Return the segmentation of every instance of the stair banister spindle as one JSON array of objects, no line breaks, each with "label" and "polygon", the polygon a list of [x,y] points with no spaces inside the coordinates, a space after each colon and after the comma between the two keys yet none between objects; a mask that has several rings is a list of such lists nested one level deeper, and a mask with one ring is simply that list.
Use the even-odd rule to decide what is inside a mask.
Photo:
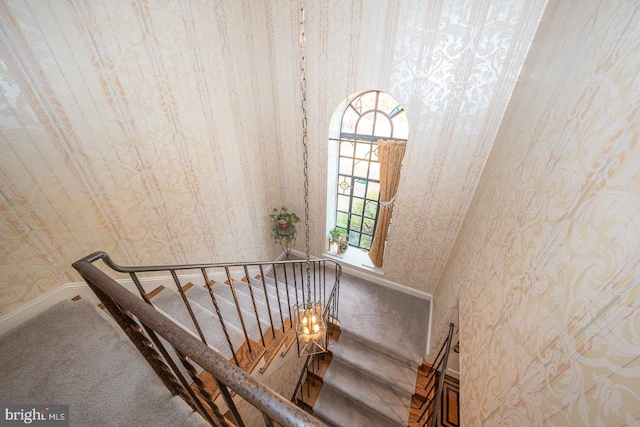
[{"label": "stair banister spindle", "polygon": [[226,340],[229,346],[233,359],[237,366],[241,365],[240,364],[237,355],[230,337],[216,298],[214,292],[212,288],[212,281],[209,280],[208,275],[205,268],[202,266],[201,270],[205,283],[205,285],[208,291],[213,305],[217,315]]},{"label": "stair banister spindle", "polygon": [[175,283],[179,293],[181,296],[185,306],[187,309],[190,316],[203,343],[207,344],[205,337],[189,302],[187,298],[180,282],[175,271],[171,268],[170,273]]},{"label": "stair banister spindle", "polygon": [[230,273],[229,267],[225,267],[225,270],[230,288],[231,288],[232,294],[237,311],[241,326],[245,339],[249,353],[252,353],[253,351],[244,320],[240,306],[238,300],[232,277]]},{"label": "stair banister spindle", "polygon": [[[147,334],[163,356],[164,360],[169,366],[174,375],[176,376],[182,385],[184,390],[181,394],[183,395],[187,401],[186,397],[190,398],[198,408],[193,409],[201,413],[207,413],[203,406],[184,376],[177,366],[165,347],[152,329],[148,328],[145,324],[142,324]],[[188,396],[184,396],[186,392]]]},{"label": "stair banister spindle", "polygon": [[218,387],[230,413],[233,421],[236,427],[244,427],[244,423],[239,413],[231,395],[226,385],[214,378],[216,386]]},{"label": "stair banister spindle", "polygon": [[[296,305],[298,305],[300,304],[299,300],[298,291],[298,281],[296,273],[295,265],[293,265],[292,268],[294,285],[295,295]],[[301,286],[301,290],[303,289]]]},{"label": "stair banister spindle", "polygon": [[259,266],[260,272],[260,277],[262,282],[264,295],[268,313],[270,325],[271,325],[272,336],[274,339],[276,338],[275,329],[272,317],[271,308],[271,306],[269,302],[269,298],[267,288],[265,277],[262,264]]},{"label": "stair banister spindle", "polygon": [[[429,388],[426,394],[425,398],[420,407],[427,401],[429,402],[417,420],[420,421],[428,411],[429,414],[425,421],[424,426],[428,424],[432,427],[436,427],[437,423],[437,412],[442,400],[443,389],[444,381],[451,342],[453,334],[454,325],[452,322],[449,326],[449,333],[442,347],[437,356],[427,381],[425,389]],[[443,350],[445,351],[440,360],[436,360],[441,355]]]},{"label": "stair banister spindle", "polygon": [[219,425],[223,427],[229,427],[218,407],[214,402],[212,396],[200,378],[198,377],[198,373],[191,363],[189,358],[176,349],[174,349],[183,366],[192,379],[198,390],[211,410],[217,419]]},{"label": "stair banister spindle", "polygon": [[438,385],[434,407],[434,413],[435,415],[431,423],[431,427],[437,427],[437,411],[441,403],[442,399],[442,392],[444,383],[444,379],[446,374],[447,365],[453,332],[454,326],[452,322],[449,328],[449,333],[447,339],[445,343],[446,347],[445,353],[443,357],[443,361],[442,368],[438,381]]},{"label": "stair banister spindle", "polygon": [[248,269],[246,265],[244,267],[244,272],[248,287],[252,304],[256,318],[258,328],[261,339],[262,345],[266,347],[266,345],[263,332],[257,307],[252,287],[250,282]]},{"label": "stair banister spindle", "polygon": [[285,330],[285,326],[283,314],[281,301],[280,296],[278,283],[279,283],[277,276],[277,271],[276,264],[274,264],[273,267],[273,273],[276,291],[276,298],[278,306],[280,317],[282,329],[283,333]]},{"label": "stair banister spindle", "polygon": [[142,285],[137,276],[134,272],[130,272],[132,273],[129,273],[131,278],[139,292],[144,301],[148,303],[149,304],[153,305],[151,302],[149,297],[147,293],[142,286]]},{"label": "stair banister spindle", "polygon": [[[287,272],[287,266],[283,264],[284,277],[284,281],[286,290],[287,304],[289,319],[289,323],[291,329],[293,326],[292,320],[291,305],[290,295],[289,288],[289,284]],[[284,331],[284,326],[283,328],[283,333]]]}]

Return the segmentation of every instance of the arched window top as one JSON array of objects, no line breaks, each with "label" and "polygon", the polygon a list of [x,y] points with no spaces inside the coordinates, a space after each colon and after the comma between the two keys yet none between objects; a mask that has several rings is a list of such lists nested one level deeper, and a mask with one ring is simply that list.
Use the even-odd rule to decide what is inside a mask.
[{"label": "arched window top", "polygon": [[378,139],[393,139],[406,140],[408,136],[408,121],[403,108],[392,96],[377,90],[370,90],[357,95],[349,104],[343,114],[340,129],[340,137],[348,139],[365,139],[374,142]]}]

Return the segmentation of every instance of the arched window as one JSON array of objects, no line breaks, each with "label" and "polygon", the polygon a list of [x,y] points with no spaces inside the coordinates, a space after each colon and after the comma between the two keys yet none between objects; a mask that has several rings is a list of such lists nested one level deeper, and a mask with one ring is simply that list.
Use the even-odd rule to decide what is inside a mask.
[{"label": "arched window", "polygon": [[406,141],[408,134],[408,122],[403,108],[392,96],[377,90],[371,90],[359,93],[347,99],[336,112],[332,120],[333,130],[330,134],[330,154],[329,197],[335,197],[328,204],[334,212],[328,212],[328,227],[336,226],[347,231],[349,238],[349,245],[368,251],[371,247],[379,211],[380,181],[380,167],[377,150],[377,141],[381,139]]}]

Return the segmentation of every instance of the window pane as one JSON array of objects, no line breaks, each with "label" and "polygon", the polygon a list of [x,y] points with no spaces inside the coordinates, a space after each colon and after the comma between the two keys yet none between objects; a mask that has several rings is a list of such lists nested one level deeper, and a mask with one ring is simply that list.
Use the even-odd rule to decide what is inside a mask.
[{"label": "window pane", "polygon": [[352,178],[349,176],[345,176],[339,175],[338,192],[338,194],[350,195],[352,186]]},{"label": "window pane", "polygon": [[373,125],[375,113],[371,112],[361,117],[361,118],[357,125],[355,133],[362,135],[373,135]]},{"label": "window pane", "polygon": [[362,224],[362,217],[358,216],[352,215],[352,218],[350,226],[351,230],[360,231]]},{"label": "window pane", "polygon": [[357,177],[367,178],[368,174],[368,170],[369,162],[364,160],[360,160],[355,163],[354,168],[353,175]]},{"label": "window pane", "polygon": [[372,242],[372,237],[370,236],[362,235],[362,238],[360,243],[360,247],[364,248],[362,249],[370,250]]},{"label": "window pane", "polygon": [[378,105],[378,109],[388,114],[395,108],[398,106],[398,102],[392,97],[388,94],[380,91]]},{"label": "window pane", "polygon": [[378,96],[378,92],[377,91],[374,91],[363,94],[360,98],[362,106],[362,111],[363,113],[369,110],[372,110],[376,108],[376,101]]},{"label": "window pane", "polygon": [[[376,182],[369,181],[366,198],[372,200],[378,201],[379,200],[379,196],[380,184]],[[373,167],[374,165],[375,164],[370,165]]]},{"label": "window pane", "polygon": [[336,222],[336,226],[344,228],[346,228],[348,224],[348,214],[343,212],[338,212],[337,215]]},{"label": "window pane", "polygon": [[363,222],[363,227],[362,231],[365,233],[369,234],[373,234],[375,230],[375,222],[373,219],[365,218]]},{"label": "window pane", "polygon": [[355,196],[364,198],[365,196],[366,182],[368,182],[364,179],[358,179],[354,181],[353,191],[353,195]]},{"label": "window pane", "polygon": [[355,157],[359,159],[370,159],[371,155],[372,144],[368,143],[357,143],[356,146],[356,152]]},{"label": "window pane", "polygon": [[347,195],[338,195],[338,205],[337,207],[339,211],[349,212],[349,205],[350,197]]},{"label": "window pane", "polygon": [[352,175],[353,160],[352,158],[342,157],[340,157],[339,166],[339,174],[344,175]]},{"label": "window pane", "polygon": [[378,113],[376,116],[375,131],[374,135],[381,137],[391,137],[391,123],[385,115]]},{"label": "window pane", "polygon": [[364,203],[363,199],[353,197],[352,210],[350,211],[354,214],[358,215],[362,215],[363,211]]},{"label": "window pane", "polygon": [[353,157],[354,151],[354,144],[351,142],[345,141],[341,141],[340,144],[340,156],[349,157]]},{"label": "window pane", "polygon": [[360,246],[359,243],[360,237],[360,233],[354,232],[352,229],[349,234],[349,243],[355,246]]},{"label": "window pane", "polygon": [[364,216],[366,217],[375,219],[375,217],[377,212],[377,208],[378,206],[376,202],[367,201],[364,212]]},{"label": "window pane", "polygon": [[380,180],[380,171],[379,162],[371,162],[369,172],[369,179],[370,179],[378,181]]},{"label": "window pane", "polygon": [[346,110],[343,116],[342,123],[341,132],[348,133],[355,133],[355,127],[357,120],[359,116],[355,110],[350,106]]}]

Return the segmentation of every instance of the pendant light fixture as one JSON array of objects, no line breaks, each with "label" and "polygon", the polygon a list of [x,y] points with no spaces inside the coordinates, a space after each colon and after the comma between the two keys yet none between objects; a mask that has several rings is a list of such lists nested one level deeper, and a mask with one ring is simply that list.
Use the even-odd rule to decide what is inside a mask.
[{"label": "pendant light fixture", "polygon": [[305,44],[305,19],[304,0],[300,0],[299,20],[300,26],[301,80],[302,106],[302,133],[303,155],[304,189],[304,211],[306,254],[306,293],[303,297],[304,302],[294,307],[295,326],[299,357],[301,356],[327,352],[327,325],[323,315],[325,304],[321,301],[315,301],[315,294],[312,299],[311,285],[310,262],[309,199],[307,123],[306,100],[306,79],[305,75],[306,67]]}]

